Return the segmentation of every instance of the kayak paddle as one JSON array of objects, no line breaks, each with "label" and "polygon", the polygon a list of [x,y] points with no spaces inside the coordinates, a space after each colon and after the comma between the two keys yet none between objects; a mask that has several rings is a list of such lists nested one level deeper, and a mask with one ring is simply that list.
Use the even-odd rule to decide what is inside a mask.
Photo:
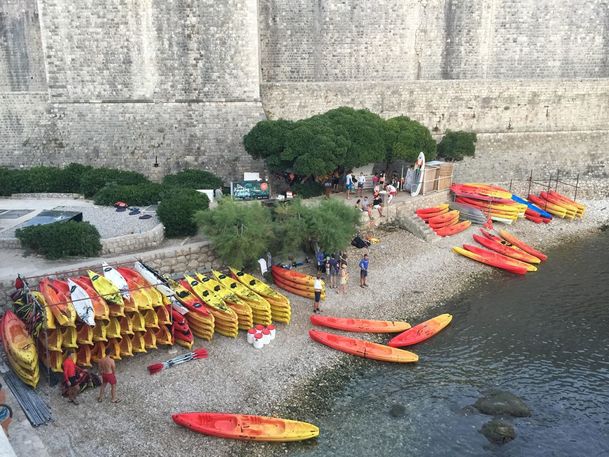
[{"label": "kayak paddle", "polygon": [[147,368],[150,374],[155,374],[167,368],[170,368],[176,365],[194,360],[200,359],[207,358],[208,354],[207,350],[203,348],[199,348],[192,352],[181,355],[174,358],[161,363],[156,363],[148,366]]}]

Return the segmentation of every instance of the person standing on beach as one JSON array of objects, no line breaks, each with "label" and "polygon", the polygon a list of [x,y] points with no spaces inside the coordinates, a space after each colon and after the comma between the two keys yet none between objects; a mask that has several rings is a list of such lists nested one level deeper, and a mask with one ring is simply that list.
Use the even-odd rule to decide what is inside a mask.
[{"label": "person standing on beach", "polygon": [[317,267],[317,271],[319,272],[323,272],[325,267],[324,266],[324,262],[325,258],[324,254],[321,250],[319,251],[318,251],[316,255]]},{"label": "person standing on beach", "polygon": [[77,406],[79,404],[76,398],[79,392],[77,370],[74,360],[74,353],[72,350],[68,350],[65,359],[63,363],[63,368],[64,380],[66,384],[67,388],[67,393],[69,401]]},{"label": "person standing on beach", "polygon": [[105,388],[108,383],[111,387],[111,399],[112,403],[117,403],[121,401],[116,398],[116,374],[115,361],[111,358],[112,352],[112,347],[109,347],[104,358],[100,359],[98,363],[98,370],[102,377],[102,383],[100,387],[100,392],[98,398],[98,402],[102,402],[103,400]]},{"label": "person standing on beach", "polygon": [[364,288],[368,286],[367,281],[369,262],[368,258],[368,254],[364,254],[362,259],[361,259],[359,263],[360,271],[360,287]]},{"label": "person standing on beach", "polygon": [[387,203],[389,205],[393,199],[397,194],[397,189],[394,185],[390,184],[388,184],[385,186],[385,190],[386,190],[388,194],[388,198]]},{"label": "person standing on beach", "polygon": [[316,278],[314,282],[314,302],[313,313],[317,313],[321,312],[320,307],[321,295],[323,287],[321,278],[321,274],[319,271],[316,276]]},{"label": "person standing on beach", "polygon": [[337,278],[339,274],[339,264],[337,259],[336,258],[335,254],[332,254],[329,261],[330,272],[329,270],[330,278],[330,287],[333,288],[337,288]]},{"label": "person standing on beach", "polygon": [[340,270],[340,280],[339,293],[346,294],[347,290],[347,284],[349,276],[348,274],[347,267],[346,263],[341,265]]},{"label": "person standing on beach", "polygon": [[346,198],[350,200],[350,194],[353,190],[353,176],[350,172],[348,173],[347,173],[345,178]]},{"label": "person standing on beach", "polygon": [[342,268],[343,264],[346,268],[347,265],[347,262],[348,256],[346,252],[342,251],[339,256],[339,264]]},{"label": "person standing on beach", "polygon": [[363,197],[364,186],[366,181],[366,178],[362,172],[358,178],[357,183],[357,194],[359,197]]}]

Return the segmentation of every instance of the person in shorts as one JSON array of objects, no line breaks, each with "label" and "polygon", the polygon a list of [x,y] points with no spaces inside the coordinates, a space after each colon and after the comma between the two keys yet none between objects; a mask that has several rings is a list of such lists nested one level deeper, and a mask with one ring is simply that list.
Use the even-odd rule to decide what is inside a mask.
[{"label": "person in shorts", "polygon": [[362,259],[361,259],[359,263],[360,271],[360,287],[364,288],[368,286],[367,281],[369,262],[368,258],[368,254],[364,254]]},{"label": "person in shorts", "polygon": [[316,278],[314,282],[314,300],[313,313],[317,313],[321,312],[320,307],[321,295],[323,287],[323,284],[321,278],[321,274],[319,271],[316,276]]},{"label": "person in shorts", "polygon": [[102,383],[100,387],[100,392],[98,398],[98,402],[102,402],[103,400],[105,388],[108,383],[111,387],[111,399],[112,403],[117,403],[121,401],[116,396],[116,374],[115,361],[111,358],[112,352],[112,347],[109,347],[106,351],[105,357],[98,361],[98,369],[102,379]]},{"label": "person in shorts", "polygon": [[335,254],[332,254],[329,260],[329,269],[330,287],[335,289],[336,287],[337,289],[337,281],[339,273],[339,263],[337,259],[336,258]]},{"label": "person in shorts", "polygon": [[64,378],[67,388],[67,395],[70,402],[76,405],[80,403],[75,399],[79,392],[77,368],[74,359],[74,351],[68,350],[64,361],[62,366],[63,370]]},{"label": "person in shorts", "polygon": [[351,173],[347,173],[345,177],[346,199],[350,199],[350,193],[353,192],[353,185],[354,179],[353,181],[353,176]]},{"label": "person in shorts", "polygon": [[346,263],[341,265],[340,270],[340,280],[339,293],[346,294],[347,290],[347,284],[349,276]]},{"label": "person in shorts", "polygon": [[384,217],[382,210],[382,198],[378,192],[374,195],[372,206],[372,207],[378,211],[380,217]]},{"label": "person in shorts", "polygon": [[360,173],[360,175],[357,180],[357,194],[359,197],[363,197],[363,193],[364,187],[366,180],[366,178],[363,173]]},{"label": "person in shorts", "polygon": [[385,187],[385,189],[388,194],[388,199],[387,204],[389,205],[393,199],[397,194],[397,188],[392,184],[387,184]]}]

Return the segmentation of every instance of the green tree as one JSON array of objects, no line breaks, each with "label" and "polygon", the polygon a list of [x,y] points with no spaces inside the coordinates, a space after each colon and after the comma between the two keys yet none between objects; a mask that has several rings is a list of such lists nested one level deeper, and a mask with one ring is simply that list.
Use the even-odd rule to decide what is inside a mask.
[{"label": "green tree", "polygon": [[195,213],[203,210],[207,210],[209,206],[209,200],[206,194],[200,193],[193,189],[183,188],[172,188],[164,190],[157,212],[158,217],[165,227],[165,233],[167,237],[190,236],[196,234],[197,230],[197,224],[194,218]]},{"label": "green tree", "polygon": [[225,263],[241,267],[254,265],[258,259],[267,252],[273,238],[273,229],[270,210],[255,202],[247,204],[226,199],[221,200],[217,208],[210,211],[201,211],[196,213],[195,219],[203,234],[209,238],[213,245],[216,253]]},{"label": "green tree", "polygon": [[274,209],[273,213],[274,219],[273,224],[274,242],[271,251],[282,256],[287,256],[292,255],[305,247],[309,240],[307,221],[308,220],[311,209],[303,205],[301,199],[298,198],[290,202],[281,203]]},{"label": "green tree", "polygon": [[285,161],[280,157],[286,146],[286,139],[290,131],[294,126],[293,122],[279,119],[281,120],[264,120],[257,123],[244,138],[244,146],[246,150],[253,158],[265,160],[270,170],[276,172],[282,172],[292,167],[293,161]]},{"label": "green tree", "polygon": [[341,201],[334,199],[324,200],[319,206],[311,208],[307,214],[307,235],[311,243],[317,243],[324,252],[337,252],[346,248],[350,243],[354,236],[357,232],[361,216],[361,212],[352,206],[346,205]]},{"label": "green tree", "polygon": [[405,116],[398,116],[390,119],[386,121],[386,160],[388,164],[394,160],[404,160],[412,162],[416,161],[417,157],[420,152],[424,152],[426,160],[433,160],[436,156],[436,143],[428,129],[420,123]]},{"label": "green tree", "polygon": [[477,140],[476,134],[473,132],[459,131],[453,131],[447,130],[444,136],[438,146],[438,155],[446,159],[457,161],[462,160],[466,156],[475,156],[475,144]]}]

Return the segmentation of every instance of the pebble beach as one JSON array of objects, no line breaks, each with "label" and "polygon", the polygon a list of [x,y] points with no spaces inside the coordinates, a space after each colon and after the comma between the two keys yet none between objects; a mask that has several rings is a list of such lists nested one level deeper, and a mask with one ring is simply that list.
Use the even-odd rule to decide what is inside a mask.
[{"label": "pebble beach", "polygon": [[[48,455],[105,456],[127,455],[154,456],[161,454],[218,456],[261,455],[282,449],[282,444],[245,443],[203,436],[177,426],[171,420],[171,413],[193,411],[215,411],[264,415],[279,415],[287,409],[286,399],[307,395],[306,383],[330,369],[353,360],[350,356],[332,350],[308,339],[312,301],[289,295],[292,302],[292,322],[288,325],[279,324],[276,339],[260,351],[247,344],[244,331],[235,340],[216,334],[211,342],[196,340],[195,347],[205,347],[209,352],[209,358],[184,364],[152,376],[146,370],[147,365],[169,359],[185,351],[181,348],[162,349],[121,361],[117,365],[119,404],[97,403],[95,391],[87,391],[79,397],[80,405],[72,405],[59,395],[58,390],[42,382],[41,393],[54,412],[56,421],[32,431],[31,439],[40,441]],[[348,252],[349,281],[347,295],[339,295],[334,289],[327,289],[327,299],[322,305],[322,314],[388,320],[405,320],[414,325],[427,308],[433,305],[445,303],[481,276],[505,274],[453,254],[451,247],[471,241],[472,230],[429,243],[401,230],[387,232],[380,227],[373,234],[381,240],[367,249],[350,248]],[[589,206],[583,221],[556,220],[547,226],[522,221],[506,229],[542,250],[592,232],[609,222],[609,202],[605,193],[589,190],[583,203]],[[369,289],[358,287],[358,262],[365,251],[370,257]],[[315,423],[315,417],[304,411],[300,417],[287,417]],[[306,265],[300,270],[312,274],[314,266]],[[15,440],[18,455],[26,454]],[[375,335],[364,335],[360,337],[374,340]]]}]

